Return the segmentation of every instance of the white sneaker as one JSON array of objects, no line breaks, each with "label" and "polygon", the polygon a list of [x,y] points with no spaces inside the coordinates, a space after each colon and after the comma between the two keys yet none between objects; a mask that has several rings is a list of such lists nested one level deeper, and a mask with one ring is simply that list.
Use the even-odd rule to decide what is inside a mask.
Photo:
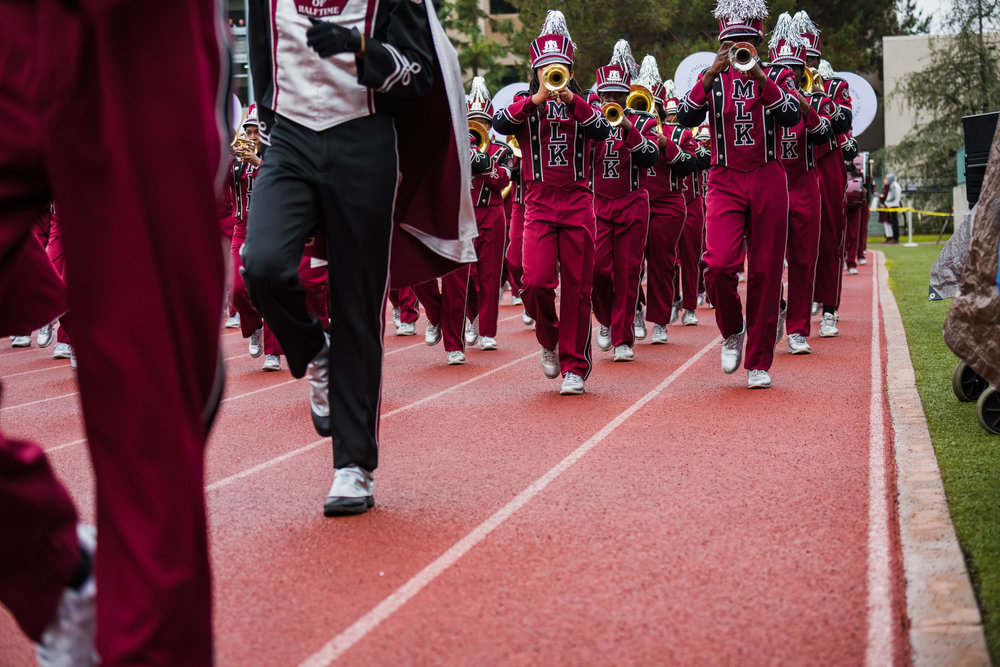
[{"label": "white sneaker", "polygon": [[759,369],[753,369],[748,371],[748,378],[747,385],[749,389],[770,388],[771,386],[771,379],[768,371]]},{"label": "white sneaker", "polygon": [[543,348],[541,354],[542,359],[541,362],[544,375],[551,380],[559,377],[560,368],[557,349],[555,350],[548,350]]},{"label": "white sneaker", "polygon": [[335,516],[354,515],[364,513],[374,505],[373,495],[374,491],[373,473],[356,465],[352,465],[335,469],[332,485],[324,502],[324,516],[330,517]]},{"label": "white sneaker", "polygon": [[441,328],[441,324],[435,325],[428,323],[425,333],[425,343],[429,346],[433,346],[440,342],[442,337]]},{"label": "white sneaker", "polygon": [[280,357],[279,355],[267,354],[261,370],[270,372],[275,371],[281,371]]},{"label": "white sneaker", "polygon": [[447,365],[462,365],[466,363],[466,357],[463,351],[457,350],[452,351],[447,351]]},{"label": "white sneaker", "polygon": [[744,324],[743,330],[726,338],[722,345],[721,356],[721,363],[722,369],[725,373],[730,374],[736,371],[739,367],[742,361],[743,351],[743,345],[746,332],[746,328]]},{"label": "white sneaker", "polygon": [[248,351],[251,358],[259,358],[263,352],[262,340],[263,326],[262,326],[253,333],[249,339]]},{"label": "white sneaker", "polygon": [[865,257],[861,257],[857,259],[857,263],[860,265],[867,265],[867,260]]},{"label": "white sneaker", "polygon": [[815,317],[820,313],[822,308],[821,304],[817,302],[813,302],[811,310],[811,316]]},{"label": "white sneaker", "polygon": [[522,314],[522,321],[525,326],[532,327],[535,325],[535,321],[525,310]]},{"label": "white sneaker", "polygon": [[698,295],[697,300],[697,306],[700,307],[705,304],[706,300],[706,293],[701,291]]},{"label": "white sneaker", "polygon": [[746,281],[746,277],[744,273],[740,272],[737,273],[738,282],[742,283]]},{"label": "white sneaker", "polygon": [[576,374],[568,371],[564,376],[564,380],[560,392],[561,395],[579,395],[584,393],[584,382],[583,378]]},{"label": "white sneaker", "polygon": [[224,328],[229,329],[235,329],[240,328],[240,317],[238,312],[231,317],[229,317],[225,323]]},{"label": "white sneaker", "polygon": [[633,325],[634,327],[634,336],[636,340],[642,340],[646,338],[648,334],[643,311],[640,309],[635,312]]},{"label": "white sneaker", "polygon": [[668,333],[665,325],[655,324],[654,322],[651,340],[651,344],[666,344],[668,341]]},{"label": "white sneaker", "polygon": [[851,275],[855,275],[859,274],[859,270],[855,267],[849,267],[847,273]]},{"label": "white sneaker", "polygon": [[492,337],[482,336],[480,339],[480,349],[484,351],[493,351],[498,349],[498,345],[496,339]]},{"label": "white sneaker", "polygon": [[682,318],[682,326],[694,326],[700,324],[696,314],[695,310],[685,310],[684,314]]},{"label": "white sneaker", "polygon": [[96,532],[92,526],[77,525],[77,535],[81,550],[85,550],[90,559],[91,573],[79,590],[67,587],[59,600],[53,620],[43,632],[40,641],[36,646],[36,658],[41,667],[87,667],[99,664],[100,660],[95,650],[96,610],[95,606],[96,588],[95,578]]},{"label": "white sneaker", "polygon": [[415,335],[416,331],[415,323],[409,323],[401,322],[397,329],[396,336],[411,336]]},{"label": "white sneaker", "polygon": [[71,346],[67,343],[57,342],[53,350],[52,359],[71,359]]},{"label": "white sneaker", "polygon": [[36,342],[39,348],[46,348],[54,342],[56,337],[53,323],[49,323],[40,328],[37,332],[36,337]]},{"label": "white sneaker", "polygon": [[777,325],[776,332],[775,347],[779,343],[784,336],[784,332],[787,315],[787,305],[779,310],[779,315]]},{"label": "white sneaker", "polygon": [[519,306],[523,305],[523,301],[521,297],[520,296],[512,295],[511,305],[515,306]]},{"label": "white sneaker", "polygon": [[397,307],[392,309],[392,321],[397,330],[400,328],[401,322],[401,308]]},{"label": "white sneaker", "polygon": [[317,433],[325,438],[331,434],[330,417],[329,371],[330,361],[330,338],[328,333],[324,332],[324,345],[314,359],[307,365],[306,374],[310,387],[310,409],[312,422]]},{"label": "white sneaker", "polygon": [[472,321],[466,320],[465,335],[465,341],[467,346],[473,346],[477,344],[480,338],[479,331],[479,319],[478,316]]},{"label": "white sneaker", "polygon": [[679,319],[680,315],[680,307],[676,304],[674,304],[671,309],[670,321],[667,323],[671,325],[676,324]]},{"label": "white sneaker", "polygon": [[615,347],[614,354],[614,362],[629,362],[634,360],[634,351],[630,346],[622,344]]},{"label": "white sneaker", "polygon": [[17,348],[30,347],[31,343],[31,338],[30,333],[29,335],[19,336],[15,336],[11,337],[11,348]]},{"label": "white sneaker", "polygon": [[797,355],[811,354],[811,348],[804,335],[798,334],[789,334],[787,340],[788,350],[790,354]]},{"label": "white sneaker", "polygon": [[612,345],[609,328],[603,325],[600,325],[598,330],[597,339],[597,344],[600,350],[607,351],[611,349]]},{"label": "white sneaker", "polygon": [[821,320],[819,331],[819,337],[835,337],[839,335],[839,330],[837,326],[837,319],[835,314],[831,313],[824,313]]}]

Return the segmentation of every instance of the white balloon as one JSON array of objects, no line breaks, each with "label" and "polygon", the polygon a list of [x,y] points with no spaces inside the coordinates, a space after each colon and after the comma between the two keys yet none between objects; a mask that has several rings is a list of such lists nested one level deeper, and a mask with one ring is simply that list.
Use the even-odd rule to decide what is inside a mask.
[{"label": "white balloon", "polygon": [[[528,83],[517,82],[517,83],[510,84],[499,90],[496,94],[492,96],[492,102],[494,111],[498,111],[508,106],[514,99],[516,93],[522,91],[526,91],[530,88]],[[498,134],[495,130],[491,130],[491,135],[502,140],[503,136]]]},{"label": "white balloon", "polygon": [[233,93],[231,101],[231,129],[232,129],[238,132],[244,117],[244,111],[241,103],[237,95]]},{"label": "white balloon", "polygon": [[694,86],[699,76],[703,70],[712,65],[718,54],[710,52],[697,52],[690,55],[680,62],[677,68],[673,79],[678,94],[681,98],[688,93]]},{"label": "white balloon", "polygon": [[855,138],[863,133],[872,123],[876,115],[878,106],[876,92],[868,81],[859,75],[852,72],[836,72],[837,76],[848,82],[850,95],[852,99],[852,112],[853,116],[852,131]]}]

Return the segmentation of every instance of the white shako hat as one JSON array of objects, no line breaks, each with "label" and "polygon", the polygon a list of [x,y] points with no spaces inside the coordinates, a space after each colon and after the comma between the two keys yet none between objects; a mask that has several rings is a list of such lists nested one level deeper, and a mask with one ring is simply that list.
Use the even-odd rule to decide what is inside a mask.
[{"label": "white shako hat", "polygon": [[478,119],[492,122],[493,108],[490,95],[483,77],[477,75],[472,82],[470,92],[467,98],[468,112],[469,119]]},{"label": "white shako hat", "polygon": [[798,26],[789,13],[785,12],[781,14],[773,31],[769,45],[771,62],[777,65],[805,65],[805,57],[807,42],[801,33]]}]

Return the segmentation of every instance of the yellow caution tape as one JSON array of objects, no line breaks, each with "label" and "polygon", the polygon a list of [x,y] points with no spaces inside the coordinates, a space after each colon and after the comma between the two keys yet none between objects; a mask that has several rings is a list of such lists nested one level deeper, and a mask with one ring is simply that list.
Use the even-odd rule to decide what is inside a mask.
[{"label": "yellow caution tape", "polygon": [[926,211],[919,210],[908,207],[906,208],[881,208],[871,209],[877,212],[912,212],[924,215],[944,217],[951,217],[953,213],[945,213]]}]

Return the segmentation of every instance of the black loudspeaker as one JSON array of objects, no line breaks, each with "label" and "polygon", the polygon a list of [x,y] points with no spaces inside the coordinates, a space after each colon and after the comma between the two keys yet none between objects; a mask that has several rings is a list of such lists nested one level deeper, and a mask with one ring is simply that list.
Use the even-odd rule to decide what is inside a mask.
[{"label": "black loudspeaker", "polygon": [[997,125],[1000,112],[962,117],[965,139],[966,165],[965,171],[968,203],[970,208],[978,202],[984,178],[990,151]]}]

